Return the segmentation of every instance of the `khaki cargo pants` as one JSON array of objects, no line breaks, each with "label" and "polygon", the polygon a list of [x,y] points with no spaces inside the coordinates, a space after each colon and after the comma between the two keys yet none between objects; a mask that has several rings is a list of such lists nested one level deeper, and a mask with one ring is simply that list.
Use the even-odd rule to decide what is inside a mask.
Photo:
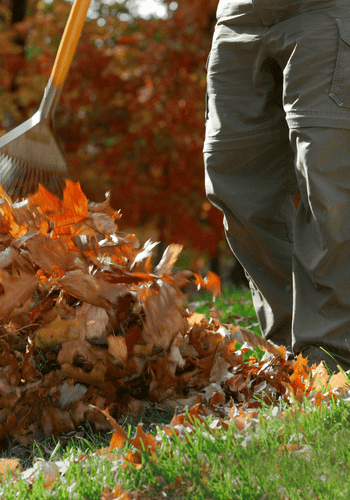
[{"label": "khaki cargo pants", "polygon": [[[301,352],[311,363],[325,360],[330,369],[336,369],[336,365],[320,347],[326,349],[346,371],[350,368],[350,0],[220,0],[217,12],[217,22],[207,66],[207,104],[204,152],[206,193],[210,202],[223,211],[225,233],[231,249],[244,268],[250,283],[254,304],[264,337],[279,345],[283,344],[295,355]],[[301,195],[299,206],[295,209],[292,198],[299,190]]]}]

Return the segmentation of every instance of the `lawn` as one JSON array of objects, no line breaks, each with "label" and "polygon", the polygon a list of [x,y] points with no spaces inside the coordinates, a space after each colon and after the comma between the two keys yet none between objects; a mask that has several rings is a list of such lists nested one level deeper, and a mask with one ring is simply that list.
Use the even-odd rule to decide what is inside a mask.
[{"label": "lawn", "polygon": [[[92,430],[82,428],[61,439],[51,438],[35,444],[30,452],[14,446],[3,452],[1,457],[14,460],[1,463],[2,468],[9,466],[14,470],[0,485],[0,499],[40,500],[45,499],[105,500],[116,499],[201,499],[205,500],[272,499],[333,499],[350,498],[349,472],[350,454],[348,443],[350,439],[349,392],[326,405],[313,405],[311,399],[305,398],[299,411],[295,411],[283,401],[279,408],[264,405],[255,424],[239,430],[232,421],[223,426],[214,418],[195,420],[183,425],[177,425],[177,435],[165,431],[175,412],[155,404],[152,414],[141,415],[139,422],[125,420],[117,422],[127,431],[129,438],[135,436],[137,423],[142,423],[144,431],[152,433],[159,445],[150,453],[144,449],[137,452],[137,459],[130,442],[108,454],[101,452],[108,446],[113,434],[95,434]],[[261,335],[249,291],[227,288],[214,304],[210,295],[203,293],[189,307],[209,317],[213,307],[223,323],[238,324]],[[252,354],[260,360],[264,352],[257,349],[246,353],[245,358]],[[284,410],[284,418],[277,418],[277,413]],[[15,458],[20,460],[18,467]]]}]

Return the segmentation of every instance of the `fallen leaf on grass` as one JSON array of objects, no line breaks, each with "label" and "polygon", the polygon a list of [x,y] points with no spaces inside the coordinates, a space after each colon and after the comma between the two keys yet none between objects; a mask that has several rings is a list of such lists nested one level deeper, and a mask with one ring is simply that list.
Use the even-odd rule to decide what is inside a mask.
[{"label": "fallen leaf on grass", "polygon": [[9,472],[11,473],[15,472],[17,468],[20,464],[18,459],[0,459],[0,473],[3,477],[7,478]]},{"label": "fallen leaf on grass", "polygon": [[114,487],[113,491],[109,486],[105,487],[101,494],[100,500],[132,500],[133,497],[128,492],[124,490],[120,484],[118,484]]},{"label": "fallen leaf on grass", "polygon": [[[119,441],[117,442],[122,442],[122,446],[125,442],[126,441],[130,441],[128,437],[126,432],[107,411],[101,409],[93,405],[90,405],[90,407],[98,411],[104,415],[115,430],[116,437],[115,439],[116,441],[118,436]],[[113,436],[112,439],[113,441]]]},{"label": "fallen leaf on grass", "polygon": [[[187,406],[191,417],[189,422],[181,412],[172,423],[184,427],[212,415],[224,428],[231,419],[244,429],[255,422],[257,412],[263,401],[278,408],[281,399],[292,405],[292,396],[298,403],[306,396],[314,406],[328,404],[332,397],[344,397],[348,388],[347,381],[339,374],[330,379],[331,391],[323,396],[319,394],[320,384],[328,381],[321,366],[310,368],[300,354],[294,364],[286,360],[284,346],[277,347],[247,329],[221,323],[220,312],[212,307],[210,321],[202,315],[190,314],[183,306],[182,287],[187,285],[192,274],[184,270],[170,276],[182,247],[176,244],[169,245],[156,269],[152,272],[151,255],[154,244],[149,241],[141,251],[137,237],[118,232],[116,222],[121,214],[110,207],[108,196],[104,203],[96,204],[87,201],[78,184],[67,183],[63,201],[41,189],[20,208],[4,195],[0,204],[0,302],[0,363],[1,445],[9,438],[24,446],[31,443],[35,435],[43,437],[72,429],[89,422],[97,429],[108,429],[107,417],[115,429],[108,454],[128,441],[135,450],[129,453],[128,460],[140,466],[141,441],[152,454],[156,446],[152,437],[139,428],[136,437],[128,440],[125,432],[109,414],[108,409],[120,418],[139,411],[151,401],[173,408]],[[212,272],[204,278],[195,275],[198,285],[219,296],[221,282]],[[266,352],[260,361],[251,354],[247,361],[242,358],[256,346]],[[335,393],[336,386],[343,388]]]}]

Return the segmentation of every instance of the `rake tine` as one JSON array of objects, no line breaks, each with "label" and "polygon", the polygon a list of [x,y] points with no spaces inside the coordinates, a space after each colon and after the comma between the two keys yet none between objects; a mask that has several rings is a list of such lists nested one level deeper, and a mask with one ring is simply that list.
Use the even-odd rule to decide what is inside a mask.
[{"label": "rake tine", "polygon": [[63,192],[66,185],[66,181],[62,176],[56,175],[55,176],[55,181],[57,193],[62,197],[63,196]]},{"label": "rake tine", "polygon": [[29,174],[31,183],[28,183],[28,187],[26,189],[25,193],[26,197],[28,194],[34,193],[37,191],[38,187],[38,178],[40,174],[39,170],[36,168],[31,166],[29,172],[31,173]]},{"label": "rake tine", "polygon": [[[37,168],[36,168],[31,165],[32,176],[33,180],[33,185],[32,190],[33,193],[37,192],[39,182],[41,173],[41,170]],[[31,192],[31,191],[27,191],[27,193]]]},{"label": "rake tine", "polygon": [[17,160],[16,162],[17,166],[16,173],[20,172],[19,176],[16,177],[13,181],[11,185],[11,188],[13,201],[16,201],[18,197],[20,197],[21,190],[21,186],[23,186],[26,181],[27,170],[23,161],[21,162]]},{"label": "rake tine", "polygon": [[21,197],[21,187],[25,185],[27,177],[27,171],[26,167],[19,162],[18,161],[18,160],[14,162],[17,168],[13,170],[16,175],[18,171],[20,171],[20,175],[15,177],[12,182],[10,186],[13,201],[17,201],[17,199]]},{"label": "rake tine", "polygon": [[1,184],[4,190],[9,194],[8,191],[8,187],[11,183],[11,181],[10,177],[12,172],[11,169],[12,161],[8,156],[1,154],[0,159],[0,166]]},{"label": "rake tine", "polygon": [[63,179],[61,175],[58,175],[52,172],[49,173],[50,177],[50,184],[49,182],[51,192],[56,195],[62,198],[63,192],[63,190],[65,186],[65,179]]},{"label": "rake tine", "polygon": [[28,194],[37,192],[39,183],[45,186],[52,193],[62,197],[66,182],[65,178],[58,174],[50,170],[39,169],[30,166],[27,162],[10,157],[6,155],[0,154],[0,176],[2,180],[2,186],[6,193],[11,197],[13,202],[16,202],[18,199],[26,197]]},{"label": "rake tine", "polygon": [[54,194],[56,194],[57,189],[56,176],[53,172],[50,172],[48,184],[50,187],[49,186],[50,191]]},{"label": "rake tine", "polygon": [[11,197],[13,202],[18,201],[19,198],[24,198],[33,193],[33,194],[37,192],[39,183],[46,187],[51,193],[62,195],[65,184],[65,179],[60,175],[47,170],[41,171],[35,167],[31,167],[27,164],[23,166],[19,164],[23,162],[12,159],[12,170],[9,176],[8,163],[0,160],[0,176],[2,184],[1,184],[6,193]]},{"label": "rake tine", "polygon": [[10,158],[7,156],[3,156],[1,163],[2,168],[1,171],[4,180],[2,185],[7,194],[12,198],[13,198],[13,191],[15,184],[17,180],[15,176],[14,178],[13,172],[17,169],[14,165],[14,160]]}]

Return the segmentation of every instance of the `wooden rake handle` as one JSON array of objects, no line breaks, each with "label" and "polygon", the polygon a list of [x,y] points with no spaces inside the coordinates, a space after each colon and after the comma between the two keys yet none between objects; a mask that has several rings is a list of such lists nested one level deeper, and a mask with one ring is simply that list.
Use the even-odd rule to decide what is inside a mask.
[{"label": "wooden rake handle", "polygon": [[57,88],[59,88],[63,86],[68,70],[74,55],[75,51],[85,20],[88,8],[90,4],[91,0],[75,0],[71,10],[55,60],[53,68],[50,77],[50,83]]}]

